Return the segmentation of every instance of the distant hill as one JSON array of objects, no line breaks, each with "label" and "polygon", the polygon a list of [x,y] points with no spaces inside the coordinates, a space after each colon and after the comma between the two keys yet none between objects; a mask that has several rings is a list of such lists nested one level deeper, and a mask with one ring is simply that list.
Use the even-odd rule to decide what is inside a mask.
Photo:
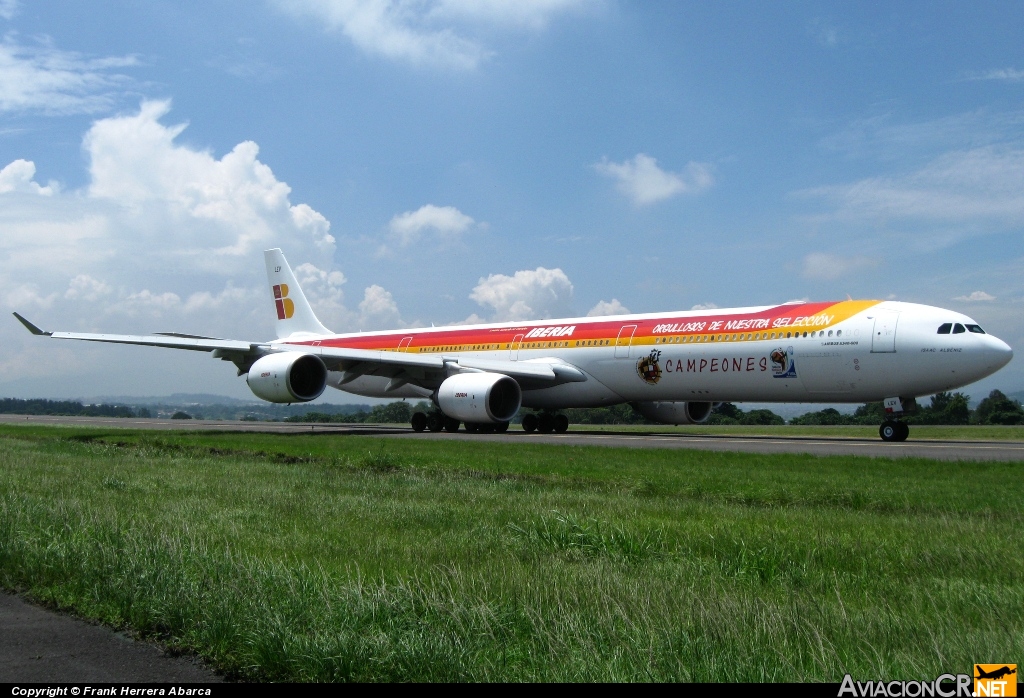
[{"label": "distant hill", "polygon": [[85,404],[119,404],[142,405],[179,405],[183,406],[202,405],[240,405],[259,404],[263,402],[255,398],[251,400],[244,400],[220,395],[197,393],[176,393],[168,396],[151,396],[147,397],[129,396],[105,396],[82,398],[81,401]]}]

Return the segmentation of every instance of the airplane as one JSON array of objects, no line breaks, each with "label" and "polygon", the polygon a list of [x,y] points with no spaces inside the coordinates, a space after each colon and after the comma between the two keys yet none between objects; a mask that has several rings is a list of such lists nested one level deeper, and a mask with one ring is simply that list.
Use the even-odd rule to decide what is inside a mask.
[{"label": "airplane", "polygon": [[702,424],[720,402],[885,403],[886,417],[878,431],[884,441],[905,441],[909,434],[902,405],[911,399],[961,387],[992,374],[1012,360],[1012,349],[964,314],[931,306],[894,301],[854,300],[827,302],[790,302],[768,306],[499,323],[336,334],[319,323],[280,248],[263,253],[276,314],[276,340],[242,341],[171,332],[145,336],[43,331],[19,314],[13,314],[32,334],[67,339],[202,351],[234,364],[256,397],[274,403],[301,403],[318,399],[327,387],[366,397],[429,399],[436,409],[412,414],[411,425],[415,431],[437,431],[504,432],[522,407],[540,410],[521,417],[524,431],[565,432],[569,419],[558,410],[629,403],[644,417],[663,424]]},{"label": "airplane", "polygon": [[1016,673],[1016,668],[1011,669],[1009,666],[1005,665],[990,672],[985,672],[980,665],[975,664],[975,668],[978,674],[975,678],[978,679],[993,679],[997,680],[1009,675]]}]

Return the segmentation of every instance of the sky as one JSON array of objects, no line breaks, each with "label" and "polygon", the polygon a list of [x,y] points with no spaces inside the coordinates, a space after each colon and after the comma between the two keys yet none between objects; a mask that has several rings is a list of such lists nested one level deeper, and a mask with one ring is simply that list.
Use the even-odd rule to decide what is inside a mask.
[{"label": "sky", "polygon": [[[0,0],[0,310],[0,396],[63,398],[196,392],[251,397],[232,366],[192,352],[39,340],[8,315],[15,310],[49,330],[125,333],[174,331],[247,340],[271,339],[274,314],[261,251],[282,247],[323,324],[338,332],[456,323],[771,304],[790,300],[895,299],[963,311],[1020,352],[1024,349],[1024,16],[1017,2],[630,2],[615,0],[255,0],[65,2]],[[1024,390],[1022,359],[965,391],[978,399],[992,389]]]}]

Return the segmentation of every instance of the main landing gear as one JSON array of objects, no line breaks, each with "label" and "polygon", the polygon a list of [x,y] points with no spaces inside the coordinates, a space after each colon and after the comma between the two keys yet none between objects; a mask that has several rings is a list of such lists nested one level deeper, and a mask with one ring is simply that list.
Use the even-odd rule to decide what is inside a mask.
[{"label": "main landing gear", "polygon": [[901,442],[906,440],[909,435],[909,426],[903,422],[892,420],[886,420],[879,428],[879,434],[882,440],[889,442]]},{"label": "main landing gear", "polygon": [[529,413],[523,416],[522,423],[523,430],[529,433],[534,431],[538,431],[542,433],[563,433],[567,431],[569,424],[568,418],[562,414],[555,414],[547,412],[542,412],[538,414]]},{"label": "main landing gear", "polygon": [[[422,432],[426,430],[432,432],[446,431],[452,433],[459,431],[462,424],[459,420],[449,417],[437,410],[428,414],[417,412],[413,414],[410,421],[412,429],[416,432]],[[509,426],[508,422],[490,423],[473,423],[467,422],[464,429],[470,433],[502,433],[507,431]]]}]

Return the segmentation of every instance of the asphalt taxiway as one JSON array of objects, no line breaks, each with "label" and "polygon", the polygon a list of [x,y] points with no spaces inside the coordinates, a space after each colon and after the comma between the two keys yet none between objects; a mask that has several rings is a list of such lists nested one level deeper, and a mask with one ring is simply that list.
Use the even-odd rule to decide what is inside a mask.
[{"label": "asphalt taxiway", "polygon": [[222,682],[223,678],[194,658],[170,655],[157,645],[135,640],[125,634],[36,606],[13,594],[0,593],[0,681],[40,683],[60,682],[203,683]]},{"label": "asphalt taxiway", "polygon": [[799,453],[823,456],[834,455],[856,455],[893,458],[917,457],[944,460],[1024,461],[1024,441],[1005,441],[945,440],[913,438],[901,443],[887,443],[875,438],[798,436],[712,435],[681,432],[659,432],[655,426],[649,431],[618,431],[578,428],[562,434],[526,433],[514,426],[505,434],[485,434],[460,432],[416,433],[407,427],[347,424],[264,422],[87,417],[0,415],[0,424],[26,424],[133,429],[275,433],[287,434],[364,435],[388,438],[411,439],[478,440],[502,443],[531,443],[638,448],[683,449],[779,454]]}]

